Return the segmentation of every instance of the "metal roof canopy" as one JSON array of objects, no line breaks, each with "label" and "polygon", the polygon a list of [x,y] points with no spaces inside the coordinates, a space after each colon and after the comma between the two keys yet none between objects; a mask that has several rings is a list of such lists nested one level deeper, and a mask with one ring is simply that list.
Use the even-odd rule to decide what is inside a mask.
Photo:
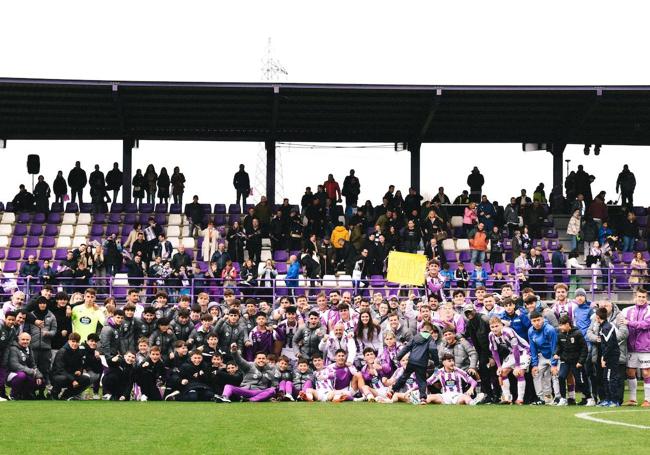
[{"label": "metal roof canopy", "polygon": [[650,86],[488,86],[360,85],[267,83],[123,82],[0,78],[0,138],[12,140],[35,139],[67,140],[82,139],[117,140],[129,139],[162,140],[359,142],[460,143],[533,143],[650,145]]}]

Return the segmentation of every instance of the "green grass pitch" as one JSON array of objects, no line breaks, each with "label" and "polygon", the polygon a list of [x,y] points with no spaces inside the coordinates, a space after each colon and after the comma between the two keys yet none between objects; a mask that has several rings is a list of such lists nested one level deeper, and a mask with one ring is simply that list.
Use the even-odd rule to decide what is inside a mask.
[{"label": "green grass pitch", "polygon": [[648,450],[650,430],[585,421],[574,416],[580,412],[615,412],[594,416],[610,420],[650,426],[650,411],[628,412],[628,408],[609,409],[576,407],[486,406],[469,407],[449,406],[415,406],[406,404],[386,405],[366,403],[325,404],[319,403],[238,403],[227,404],[164,402],[32,402],[0,402],[0,423],[5,430],[4,442],[0,443],[0,453],[12,454],[111,453],[170,454],[182,453],[315,455],[320,454],[404,454],[437,453],[470,455],[483,453],[524,454],[549,452],[596,455],[629,450],[640,454]]}]

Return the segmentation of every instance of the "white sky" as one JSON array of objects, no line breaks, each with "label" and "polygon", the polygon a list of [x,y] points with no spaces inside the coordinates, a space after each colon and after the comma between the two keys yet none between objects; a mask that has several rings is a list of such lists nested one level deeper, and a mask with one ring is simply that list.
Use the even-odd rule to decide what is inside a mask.
[{"label": "white sky", "polygon": [[[587,85],[650,84],[647,54],[647,18],[650,7],[641,2],[472,2],[386,2],[382,1],[274,2],[140,2],[115,0],[111,2],[4,2],[0,7],[1,77],[22,77],[119,80],[216,81],[259,81],[267,39],[272,38],[275,57],[289,70],[289,82],[439,84],[582,84]],[[486,177],[485,194],[502,202],[523,187],[531,191],[543,180],[550,191],[552,159],[548,152],[522,153],[520,144],[424,145],[422,151],[422,192],[433,194],[441,184],[453,198],[465,187],[466,175],[477,164]],[[390,182],[405,191],[409,184],[409,153],[386,150],[283,150],[281,154],[285,192],[296,203],[306,186],[322,182],[331,171],[340,183],[350,168],[355,168],[362,184],[361,198],[377,203]],[[231,202],[235,195],[230,182],[239,162],[245,163],[254,183],[259,144],[250,143],[220,143],[142,142],[134,154],[134,169],[153,161],[169,168],[180,165],[188,180],[187,193],[198,193],[205,202]],[[41,154],[42,170],[50,184],[59,168],[66,174],[78,158],[89,173],[97,162],[106,173],[113,161],[121,161],[121,142],[15,142],[0,152],[6,172],[0,184],[0,199],[11,200],[19,183],[30,181],[25,165],[28,152]],[[638,175],[637,199],[649,204],[650,184],[639,178],[648,161],[646,147],[603,147],[600,157],[584,157],[581,146],[571,146],[565,154],[573,169],[580,163],[597,177],[594,192],[604,189],[614,199],[614,182],[624,162]]]}]

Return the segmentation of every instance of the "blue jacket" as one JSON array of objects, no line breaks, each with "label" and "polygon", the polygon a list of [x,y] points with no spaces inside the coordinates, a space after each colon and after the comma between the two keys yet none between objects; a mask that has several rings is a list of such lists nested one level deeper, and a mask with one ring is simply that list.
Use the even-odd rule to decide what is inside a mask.
[{"label": "blue jacket", "polygon": [[551,360],[551,365],[557,366],[558,362],[553,357],[556,351],[558,337],[556,329],[545,320],[541,330],[536,330],[531,326],[528,331],[529,341],[531,356],[531,366],[538,366],[538,354],[542,354],[547,359]]},{"label": "blue jacket", "polygon": [[527,315],[524,310],[517,309],[513,315],[509,316],[505,311],[499,314],[498,316],[501,320],[510,322],[510,327],[522,338],[528,341],[528,331],[531,326],[531,323]]},{"label": "blue jacket", "polygon": [[483,269],[482,268],[480,272],[476,269],[474,269],[471,274],[470,281],[472,285],[472,286],[479,285],[484,285],[488,278],[488,276],[487,272]]},{"label": "blue jacket", "polygon": [[300,264],[297,260],[293,263],[292,263],[288,269],[285,279],[286,287],[298,287],[298,279],[300,271]]},{"label": "blue jacket", "polygon": [[[594,314],[594,310],[591,307],[591,302],[585,301],[585,303],[581,305],[577,305],[573,316],[574,320],[574,324],[581,332],[587,341],[587,332],[592,322],[592,315]],[[588,346],[591,343],[587,342]]]}]

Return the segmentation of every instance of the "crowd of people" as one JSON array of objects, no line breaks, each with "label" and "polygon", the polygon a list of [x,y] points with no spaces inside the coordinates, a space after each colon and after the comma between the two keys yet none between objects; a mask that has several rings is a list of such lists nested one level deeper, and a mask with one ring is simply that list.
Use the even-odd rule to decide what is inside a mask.
[{"label": "crowd of people", "polygon": [[[318,293],[314,305],[303,295],[272,300],[240,299],[227,289],[221,302],[213,301],[203,292],[194,300],[184,295],[173,305],[163,291],[142,306],[138,289],[130,290],[124,303],[110,297],[98,305],[94,288],[70,296],[46,286],[28,303],[22,291],[16,291],[0,312],[0,400],[101,398],[111,400],[252,401],[366,401],[471,405],[482,404],[576,405],[576,390],[583,396],[578,405],[620,407],[628,384],[628,406],[637,406],[638,371],[643,379],[643,407],[650,407],[650,315],[645,288],[636,289],[633,304],[622,310],[610,301],[590,302],[581,288],[570,298],[566,284],[557,284],[551,301],[543,301],[528,287],[518,296],[508,284],[493,294],[479,287],[474,300],[468,300],[462,291],[455,292],[452,301],[441,301],[435,293],[419,298],[414,294],[401,300],[396,295],[386,299],[380,292],[368,298],[349,292]],[[429,275],[438,266],[434,260],[428,264]],[[6,396],[5,383],[12,389]]]}]

